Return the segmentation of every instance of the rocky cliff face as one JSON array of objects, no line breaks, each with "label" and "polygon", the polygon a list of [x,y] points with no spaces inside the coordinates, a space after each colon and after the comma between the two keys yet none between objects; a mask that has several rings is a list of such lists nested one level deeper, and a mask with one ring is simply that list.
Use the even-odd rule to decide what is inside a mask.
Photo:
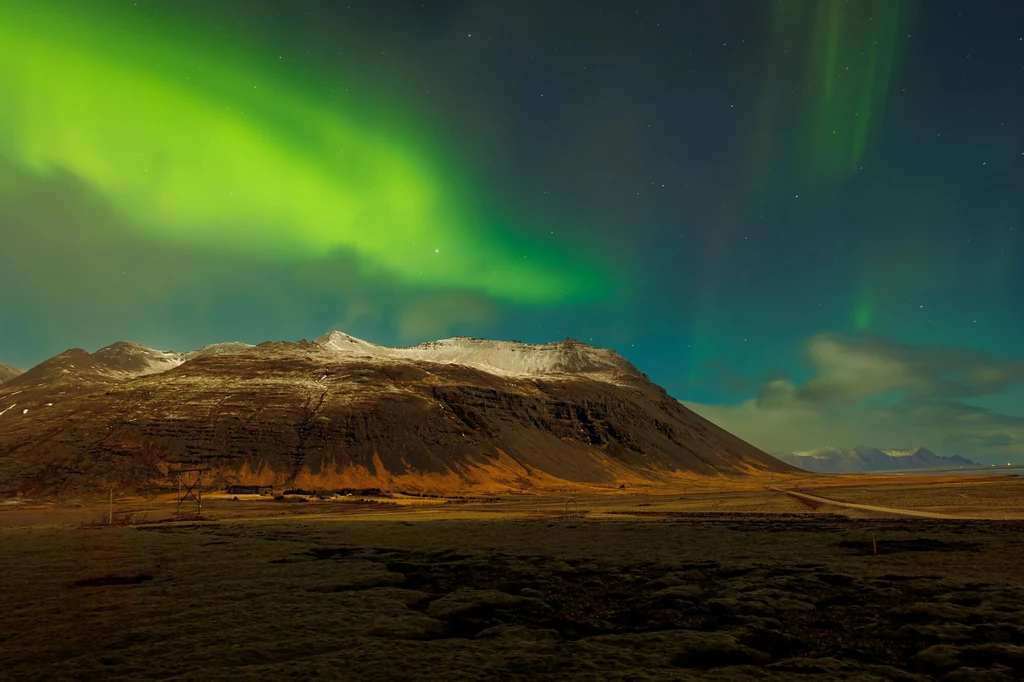
[{"label": "rocky cliff face", "polygon": [[334,334],[314,342],[265,344],[196,354],[170,354],[128,345],[91,354],[78,350],[67,351],[0,387],[0,494],[75,494],[112,484],[142,492],[168,485],[168,470],[196,462],[210,467],[219,484],[234,482],[312,488],[375,487],[426,492],[495,491],[582,482],[613,484],[687,476],[738,475],[791,468],[690,412],[615,353],[571,341],[541,346],[458,338],[405,349],[390,349]]}]

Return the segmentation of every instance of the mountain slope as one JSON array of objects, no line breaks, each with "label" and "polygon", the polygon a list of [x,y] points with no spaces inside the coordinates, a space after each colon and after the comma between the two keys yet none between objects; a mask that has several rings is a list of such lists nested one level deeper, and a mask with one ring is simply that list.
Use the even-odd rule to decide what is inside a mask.
[{"label": "mountain slope", "polygon": [[189,462],[211,466],[219,483],[242,482],[313,488],[372,487],[426,491],[501,490],[584,482],[609,484],[690,475],[717,476],[792,469],[684,408],[616,353],[572,341],[540,346],[462,338],[402,349],[387,348],[335,333],[314,342],[275,343],[196,354],[165,371],[151,372],[157,362],[172,363],[170,356],[133,347],[92,354],[72,350],[44,363],[0,390],[0,421],[0,493],[72,493],[114,483],[125,489],[152,490],[168,483],[168,470]]},{"label": "mountain slope", "polygon": [[775,457],[787,463],[810,472],[821,473],[861,473],[921,469],[938,469],[976,464],[960,456],[946,457],[940,456],[923,447],[916,447],[899,450],[882,450],[867,446],[857,446],[850,449],[843,449],[828,447],[806,452],[797,452],[775,453]]},{"label": "mountain slope", "polygon": [[575,375],[613,383],[634,384],[647,382],[647,378],[615,351],[593,347],[571,339],[562,342],[534,345],[518,342],[496,341],[467,337],[458,337],[405,348],[393,348],[369,343],[339,332],[333,332],[314,342],[323,348],[356,357],[368,357],[380,359],[419,361],[443,364],[460,364],[503,376],[540,377],[555,375]]},{"label": "mountain slope", "polygon": [[4,383],[18,376],[23,373],[22,370],[0,363],[0,384]]}]

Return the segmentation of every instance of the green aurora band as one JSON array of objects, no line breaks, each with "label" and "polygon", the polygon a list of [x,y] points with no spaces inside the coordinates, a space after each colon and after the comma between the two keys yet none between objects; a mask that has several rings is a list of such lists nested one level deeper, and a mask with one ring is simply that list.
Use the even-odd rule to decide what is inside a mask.
[{"label": "green aurora band", "polygon": [[[916,0],[775,0],[769,5],[771,28],[762,82],[761,103],[751,122],[757,132],[753,146],[752,177],[756,192],[767,196],[785,189],[798,195],[808,188],[835,190],[860,169],[871,146],[873,133],[881,127],[894,74],[900,62],[901,44],[910,37],[910,25],[917,6]],[[876,292],[866,272],[851,299],[850,322],[856,331],[870,330],[876,319]]]},{"label": "green aurora band", "polygon": [[316,81],[279,58],[228,38],[216,38],[174,19],[153,20],[128,3],[0,2],[0,157],[37,176],[68,171],[104,198],[124,219],[125,224],[156,242],[203,250],[248,253],[258,258],[308,260],[353,253],[362,270],[382,273],[409,285],[474,290],[514,303],[566,302],[597,297],[607,285],[592,260],[519,233],[508,218],[483,208],[468,180],[436,148],[429,135],[390,113],[398,106],[364,101],[337,84]]},{"label": "green aurora band", "polygon": [[[757,172],[766,173],[769,159],[792,158],[799,168],[801,178],[808,183],[831,182],[845,178],[857,170],[873,133],[882,123],[892,75],[898,61],[900,41],[907,39],[907,26],[915,5],[912,0],[813,0],[809,2],[774,0],[772,7],[772,41],[765,74],[764,103],[760,113]],[[795,130],[795,139],[781,132]],[[778,148],[791,143],[796,149]]]}]

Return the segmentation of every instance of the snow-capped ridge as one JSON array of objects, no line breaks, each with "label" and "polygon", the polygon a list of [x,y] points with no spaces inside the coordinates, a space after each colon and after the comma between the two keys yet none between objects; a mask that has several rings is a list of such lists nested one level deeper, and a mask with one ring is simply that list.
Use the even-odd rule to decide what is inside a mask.
[{"label": "snow-capped ridge", "polygon": [[815,459],[821,459],[835,456],[836,454],[844,452],[842,449],[832,446],[825,446],[814,450],[802,451],[797,451],[786,453],[795,457],[803,457]]},{"label": "snow-capped ridge", "polygon": [[595,347],[573,339],[542,344],[530,344],[518,341],[497,341],[465,336],[433,341],[407,347],[391,347],[376,344],[336,331],[310,342],[252,345],[238,342],[215,343],[187,352],[153,349],[134,342],[118,341],[91,353],[81,349],[70,349],[34,367],[25,376],[31,381],[43,380],[46,376],[85,377],[101,382],[125,380],[162,373],[204,356],[223,356],[255,350],[275,348],[282,350],[316,347],[338,359],[371,359],[381,362],[420,362],[466,366],[500,376],[527,378],[562,377],[577,377],[623,385],[649,385],[649,380],[626,359],[613,350]]},{"label": "snow-capped ridge", "polygon": [[4,383],[18,379],[36,381],[51,376],[68,376],[89,377],[94,380],[105,381],[119,381],[157,374],[173,369],[192,359],[207,355],[223,355],[246,351],[254,346],[239,342],[227,342],[208,345],[194,351],[182,352],[155,349],[130,341],[117,341],[91,353],[79,348],[72,348],[46,360],[24,373],[19,371],[0,382]]},{"label": "snow-capped ridge", "polygon": [[935,455],[930,450],[922,446],[913,446],[913,447],[897,449],[889,449],[881,450],[890,457],[911,457],[919,454],[924,456]]},{"label": "snow-capped ridge", "polygon": [[247,351],[255,346],[241,342],[223,342],[206,345],[199,349],[179,354],[185,361],[195,359],[193,358],[209,355],[223,355]]},{"label": "snow-capped ridge", "polygon": [[859,445],[849,449],[826,447],[808,451],[774,453],[775,457],[794,466],[817,473],[857,473],[919,469],[939,469],[944,467],[973,465],[976,463],[959,456],[946,457],[937,455],[925,447],[917,446],[909,448],[884,450],[869,446]]},{"label": "snow-capped ridge", "polygon": [[583,375],[588,378],[616,383],[640,380],[644,377],[631,363],[613,350],[594,347],[572,339],[544,344],[529,344],[517,341],[495,341],[472,337],[456,337],[399,348],[374,344],[335,330],[313,342],[326,350],[379,359],[408,360],[446,364],[458,364],[501,375],[533,377],[556,375]]},{"label": "snow-capped ridge", "polygon": [[178,366],[184,362],[181,354],[170,351],[152,349],[133,342],[119,341],[100,349],[92,354],[92,358],[110,374],[137,377],[163,372]]},{"label": "snow-capped ridge", "polygon": [[209,344],[197,350],[182,352],[152,349],[133,342],[119,341],[92,354],[93,358],[102,362],[114,371],[120,371],[129,376],[145,376],[170,370],[198,357],[210,355],[224,355],[241,352],[251,349],[253,345],[240,342],[225,342]]}]

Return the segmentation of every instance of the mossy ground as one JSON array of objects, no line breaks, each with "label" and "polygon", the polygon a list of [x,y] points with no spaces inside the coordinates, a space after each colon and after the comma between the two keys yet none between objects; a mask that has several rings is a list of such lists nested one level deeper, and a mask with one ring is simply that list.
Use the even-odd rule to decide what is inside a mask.
[{"label": "mossy ground", "polygon": [[439,679],[603,680],[753,679],[1020,679],[1024,672],[1024,527],[1014,522],[767,517],[633,520],[387,520],[289,519],[103,528],[25,528],[0,531],[4,587],[0,592],[0,660],[11,679],[264,679],[278,677],[378,680]]}]

